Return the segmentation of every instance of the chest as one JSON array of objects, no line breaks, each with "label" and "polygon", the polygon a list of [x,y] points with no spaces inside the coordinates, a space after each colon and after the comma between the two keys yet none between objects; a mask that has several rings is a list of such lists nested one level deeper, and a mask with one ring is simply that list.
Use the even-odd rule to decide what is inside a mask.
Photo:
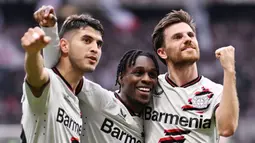
[{"label": "chest", "polygon": [[49,100],[48,111],[47,115],[48,114],[50,118],[54,119],[55,124],[62,127],[63,130],[70,130],[71,132],[75,132],[79,134],[80,134],[80,132],[82,124],[81,111],[80,111],[78,99],[73,94],[62,87],[59,88],[53,88],[57,90],[52,90],[50,94],[54,96],[50,96]]},{"label": "chest", "polygon": [[214,93],[207,88],[203,87],[199,87],[195,88],[165,88],[163,93],[158,96],[154,96],[149,106],[145,107],[145,120],[151,121],[153,122],[157,122],[164,125],[175,125],[185,127],[192,129],[201,128],[209,128],[214,120],[214,109],[212,103],[214,99]]}]

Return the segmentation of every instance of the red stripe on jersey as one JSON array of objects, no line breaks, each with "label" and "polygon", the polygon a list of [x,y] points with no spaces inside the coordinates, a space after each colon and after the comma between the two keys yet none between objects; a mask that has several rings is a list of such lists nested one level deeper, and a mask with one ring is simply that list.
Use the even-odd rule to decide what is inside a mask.
[{"label": "red stripe on jersey", "polygon": [[180,132],[184,130],[180,129],[170,129],[168,130],[164,130],[164,133],[167,133]]},{"label": "red stripe on jersey", "polygon": [[191,105],[186,105],[182,106],[183,111],[184,110],[191,109],[195,108]]},{"label": "red stripe on jersey", "polygon": [[158,143],[174,143],[180,141],[184,141],[185,140],[184,136],[180,136],[174,137],[168,136],[170,137],[165,137],[160,139]]},{"label": "red stripe on jersey", "polygon": [[170,129],[168,130],[164,130],[165,135],[175,135],[173,136],[178,135],[187,134],[191,132],[190,130],[174,129]]}]

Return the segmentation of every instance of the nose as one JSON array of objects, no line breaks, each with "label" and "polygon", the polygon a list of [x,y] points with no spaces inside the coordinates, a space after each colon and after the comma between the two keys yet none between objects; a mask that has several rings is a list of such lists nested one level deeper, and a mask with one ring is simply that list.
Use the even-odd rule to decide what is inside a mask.
[{"label": "nose", "polygon": [[95,41],[94,40],[92,44],[91,45],[91,49],[90,47],[91,52],[96,53],[98,53],[100,49],[98,46],[97,42]]},{"label": "nose", "polygon": [[186,34],[185,33],[184,40],[185,40],[184,44],[191,44],[192,40],[190,36]]},{"label": "nose", "polygon": [[143,74],[145,75],[142,77],[142,82],[148,84],[152,82],[152,78],[147,74]]}]

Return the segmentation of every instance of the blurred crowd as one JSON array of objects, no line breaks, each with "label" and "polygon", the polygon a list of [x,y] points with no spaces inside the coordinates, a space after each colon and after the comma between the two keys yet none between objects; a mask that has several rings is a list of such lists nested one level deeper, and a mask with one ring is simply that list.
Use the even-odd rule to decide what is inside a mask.
[{"label": "blurred crowd", "polygon": [[[223,76],[223,72],[219,63],[215,58],[214,51],[219,47],[231,45],[236,48],[236,58],[237,84],[241,110],[239,126],[237,133],[234,137],[235,141],[245,141],[249,143],[255,142],[255,138],[253,134],[252,122],[255,118],[255,113],[253,109],[255,109],[255,74],[253,73],[255,69],[255,28],[255,22],[251,17],[255,12],[255,6],[220,6],[215,5],[213,6],[205,7],[209,17],[209,23],[208,27],[211,40],[210,44],[210,48],[205,47],[201,47],[201,59],[198,64],[200,74],[208,77],[217,82],[222,83]],[[36,26],[36,24],[33,20],[32,14],[36,7],[36,4],[32,3],[29,6],[11,5],[0,6],[0,124],[19,124],[21,117],[21,106],[20,102],[22,94],[22,84],[24,77],[24,72],[23,68],[24,60],[24,52],[20,44],[20,39],[24,33],[29,27]],[[140,49],[152,51],[151,36],[154,27],[160,18],[172,9],[162,9],[150,11],[149,9],[140,10],[136,9],[131,10],[135,16],[131,16],[131,20],[129,26],[119,26],[101,12],[95,11],[88,11],[95,17],[101,20],[104,26],[105,30],[103,53],[100,63],[95,72],[85,76],[108,89],[113,90],[117,89],[115,84],[117,65],[124,52],[130,49]],[[86,11],[69,5],[64,5],[59,7],[57,13],[59,18],[58,21],[60,26],[66,15],[78,12],[78,13]],[[165,67],[160,62],[160,73],[166,72]],[[197,27],[198,33],[203,33],[204,29]],[[16,16],[11,16],[14,10]],[[202,37],[198,40],[204,40]],[[18,8],[22,10],[16,10]]]}]

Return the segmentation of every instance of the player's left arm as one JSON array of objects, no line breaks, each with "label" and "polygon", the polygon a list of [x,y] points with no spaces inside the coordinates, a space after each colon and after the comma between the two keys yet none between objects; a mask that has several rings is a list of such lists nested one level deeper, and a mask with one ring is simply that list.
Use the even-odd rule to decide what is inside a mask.
[{"label": "player's left arm", "polygon": [[48,68],[50,68],[54,67],[57,63],[59,59],[60,55],[59,41],[58,28],[57,23],[57,19],[54,8],[52,6],[48,5],[49,6],[43,6],[36,11],[34,13],[34,17],[35,21],[39,24],[47,36],[51,37],[52,40],[51,41],[43,50],[43,54],[44,66]]},{"label": "player's left arm", "polygon": [[221,100],[219,106],[216,110],[215,117],[216,115],[216,123],[220,136],[228,137],[229,136],[233,135],[238,125],[239,111],[239,103],[237,95],[236,82],[235,61],[235,51],[234,47],[230,46],[228,46],[216,50],[215,54],[217,59],[219,59],[224,71],[223,89],[222,94]]}]

